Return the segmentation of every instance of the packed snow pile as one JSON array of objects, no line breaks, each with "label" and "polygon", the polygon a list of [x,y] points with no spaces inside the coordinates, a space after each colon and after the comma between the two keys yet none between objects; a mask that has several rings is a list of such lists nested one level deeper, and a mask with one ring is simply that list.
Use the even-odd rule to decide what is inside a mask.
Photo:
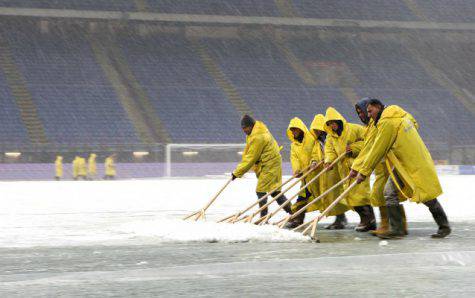
[{"label": "packed snow pile", "polygon": [[201,221],[165,220],[158,220],[154,221],[145,221],[126,224],[119,228],[121,232],[129,234],[139,238],[146,237],[161,242],[258,242],[281,242],[310,241],[309,237],[306,237],[299,233],[281,229],[273,225],[257,226],[252,224],[244,223],[229,224],[225,223],[218,223],[207,221]]}]

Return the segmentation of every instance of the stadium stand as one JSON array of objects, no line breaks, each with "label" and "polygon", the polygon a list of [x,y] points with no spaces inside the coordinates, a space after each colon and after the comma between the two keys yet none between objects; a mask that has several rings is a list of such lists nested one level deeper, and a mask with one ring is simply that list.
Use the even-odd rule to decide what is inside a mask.
[{"label": "stadium stand", "polygon": [[191,43],[181,36],[173,35],[168,36],[137,37],[123,36],[119,42],[127,61],[135,76],[147,92],[154,105],[159,116],[164,122],[174,142],[193,142],[197,143],[218,142],[235,142],[242,138],[239,128],[236,124],[240,117],[207,72],[195,51]]},{"label": "stadium stand", "polygon": [[[424,47],[414,43],[411,49],[392,32],[392,36],[382,40],[371,37],[375,30],[365,33],[364,37],[355,29],[352,36],[326,33],[324,38],[315,33],[310,38],[288,29],[286,39],[277,39],[273,34],[221,36],[217,37],[187,36],[186,31],[180,29],[141,34],[132,23],[118,28],[95,32],[95,36],[114,39],[114,44],[104,44],[106,48],[117,44],[124,58],[124,62],[146,94],[168,134],[171,142],[242,142],[242,135],[237,124],[240,114],[229,99],[229,95],[206,66],[204,51],[255,115],[266,122],[280,143],[288,143],[285,133],[288,118],[298,115],[309,125],[314,113],[321,112],[329,105],[336,106],[350,121],[357,121],[353,111],[353,103],[358,97],[377,96],[389,102],[403,105],[419,120],[423,137],[434,143],[471,144],[475,138],[473,129],[474,115],[453,91],[428,69],[434,66],[456,84],[472,92],[473,65],[466,61],[473,61],[473,43],[454,43],[440,41],[442,48],[434,49],[423,64],[414,52],[424,52]],[[92,50],[88,26],[69,23],[51,24],[47,30],[41,30],[36,22],[7,22],[3,33],[35,103],[49,141],[61,144],[121,144],[140,143],[133,125],[117,96],[116,91],[106,77]],[[301,17],[411,21],[441,10],[441,1],[430,7],[416,1],[414,7],[408,8],[405,1],[363,1],[354,6],[344,5],[343,1],[317,1],[295,0],[290,2]],[[149,10],[154,12],[232,15],[280,16],[275,1],[147,1]],[[0,0],[0,6],[136,11],[134,1],[79,1],[18,1]],[[14,104],[5,81],[0,79],[5,105],[1,112],[9,116],[1,119],[6,142],[13,136],[18,143],[27,138]],[[455,15],[469,4],[460,0],[452,10]],[[305,80],[299,70],[310,76],[312,80]],[[7,134],[18,127],[18,133]]]},{"label": "stadium stand", "polygon": [[24,125],[21,120],[20,113],[13,97],[10,92],[9,88],[5,79],[2,71],[0,71],[0,96],[2,104],[0,110],[0,135],[1,143],[28,144],[28,136]]},{"label": "stadium stand", "polygon": [[293,5],[300,15],[307,18],[342,19],[373,20],[411,21],[417,21],[418,19],[405,4],[402,0],[393,0],[389,1],[381,0],[360,0],[353,3],[356,5],[349,5],[349,2],[344,0],[321,0],[317,1],[311,0],[292,0]]},{"label": "stadium stand", "polygon": [[150,11],[155,11],[163,13],[186,14],[198,14],[221,15],[257,16],[281,16],[273,0],[242,0],[238,1],[228,0],[202,0],[198,1],[190,0],[159,0],[161,1],[148,0]]},{"label": "stadium stand", "polygon": [[124,0],[79,0],[81,1],[73,0],[0,0],[0,7],[10,7],[31,8],[54,9],[62,9],[85,10],[93,10],[116,11],[135,11],[136,9],[134,1]]},{"label": "stadium stand", "polygon": [[433,0],[429,1],[421,0],[414,0],[417,7],[421,12],[425,16],[431,21],[440,22],[475,22],[475,8],[472,0]]},{"label": "stadium stand", "polygon": [[81,31],[73,30],[66,33],[58,31],[42,34],[33,26],[26,26],[3,33],[7,38],[16,62],[25,77],[29,89],[35,102],[49,139],[54,143],[77,144],[125,144],[138,142],[136,135],[122,108],[119,104],[111,87],[104,77],[92,54],[89,42]]},{"label": "stadium stand", "polygon": [[[433,142],[442,142],[447,141],[449,135],[453,136],[452,144],[466,143],[475,136],[472,130],[474,118],[472,114],[446,90],[431,78],[429,74],[412,58],[409,52],[395,42],[388,41],[382,42],[367,42],[345,39],[337,39],[333,41],[316,40],[307,40],[294,40],[289,43],[295,53],[307,65],[320,61],[343,63],[347,67],[348,71],[356,76],[358,84],[352,83],[351,85],[360,96],[372,96],[397,102],[407,108],[422,123],[427,123],[430,127],[421,125],[422,134]],[[443,121],[447,126],[436,129],[432,125],[436,121]],[[449,128],[453,122],[455,116],[459,120],[457,125],[460,129]]]},{"label": "stadium stand", "polygon": [[132,12],[141,11],[177,14],[224,15],[243,16],[294,17],[332,19],[377,20],[402,21],[466,22],[473,22],[475,18],[475,9],[471,0],[435,0],[431,1],[421,0],[406,1],[402,0],[361,0],[351,3],[345,0],[288,0],[286,5],[279,7],[279,1],[269,0],[147,0],[134,1],[125,0],[0,0],[0,7],[38,8],[47,9],[95,10]]}]

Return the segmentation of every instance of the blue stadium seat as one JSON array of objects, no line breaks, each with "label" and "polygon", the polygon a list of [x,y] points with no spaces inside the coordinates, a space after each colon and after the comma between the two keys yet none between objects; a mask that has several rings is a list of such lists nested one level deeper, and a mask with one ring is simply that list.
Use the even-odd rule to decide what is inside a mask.
[{"label": "blue stadium seat", "polygon": [[411,21],[415,21],[418,20],[404,3],[402,0],[393,0],[389,1],[383,0],[360,0],[356,1],[338,0],[293,0],[292,2],[295,9],[303,16],[308,18],[339,19],[375,20]]},{"label": "blue stadium seat", "polygon": [[134,1],[128,0],[58,0],[0,0],[0,6],[9,7],[37,8],[54,9],[64,9],[87,10],[95,10],[118,11],[136,11]]},{"label": "blue stadium seat", "polygon": [[186,14],[200,14],[223,15],[257,16],[281,16],[275,4],[274,0],[204,0],[153,0],[148,0],[148,3],[151,10],[163,13]]},{"label": "blue stadium seat", "polygon": [[193,49],[192,44],[181,36],[172,35],[145,38],[125,36],[120,39],[120,44],[129,66],[140,83],[144,88],[156,109],[157,113],[164,123],[174,142],[214,143],[219,142],[242,142],[243,137],[239,124],[240,116],[214,81],[207,72],[198,55]]},{"label": "blue stadium seat", "polygon": [[133,128],[115,94],[95,59],[88,41],[83,34],[79,33],[62,34],[58,33],[42,34],[38,32],[32,32],[31,27],[24,30],[16,30],[8,33],[9,43],[16,62],[26,79],[28,88],[37,107],[39,117],[43,122],[48,139],[53,143],[76,144],[126,144],[139,142]]},{"label": "blue stadium seat", "polygon": [[0,100],[2,104],[0,106],[0,139],[2,143],[7,143],[11,145],[16,144],[20,145],[29,143],[29,141],[26,129],[21,119],[20,112],[12,95],[6,81],[2,71],[0,69]]}]

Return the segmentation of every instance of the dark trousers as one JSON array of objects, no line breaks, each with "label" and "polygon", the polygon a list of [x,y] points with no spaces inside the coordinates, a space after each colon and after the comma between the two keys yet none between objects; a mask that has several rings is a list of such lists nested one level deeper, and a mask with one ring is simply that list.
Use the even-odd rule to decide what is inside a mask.
[{"label": "dark trousers", "polygon": [[[286,203],[287,199],[284,194],[276,200],[279,205],[282,205],[285,201]],[[266,216],[268,213],[268,209],[267,207],[260,211],[260,213],[261,217]],[[255,193],[257,194],[258,199],[260,199],[266,195],[268,193],[260,192]],[[283,209],[288,213],[290,214],[291,212],[290,204],[287,204]],[[267,199],[260,201],[259,204],[260,208],[267,204]],[[277,191],[273,193],[270,195],[274,198],[278,196],[281,192],[279,191]]]}]

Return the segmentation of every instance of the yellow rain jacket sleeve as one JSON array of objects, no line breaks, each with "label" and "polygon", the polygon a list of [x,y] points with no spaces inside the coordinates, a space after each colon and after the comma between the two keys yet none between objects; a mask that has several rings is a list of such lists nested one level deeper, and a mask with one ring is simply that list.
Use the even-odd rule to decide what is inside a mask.
[{"label": "yellow rain jacket sleeve", "polygon": [[[386,202],[384,196],[384,188],[387,181],[389,177],[389,173],[386,168],[385,162],[381,162],[374,168],[375,179],[370,195],[371,205],[375,207],[379,207],[386,206]],[[374,120],[370,119],[367,127],[365,127],[364,141],[363,147],[354,161],[351,168],[357,171],[360,171],[361,167],[373,144],[376,138],[377,133],[377,129],[374,123]]]},{"label": "yellow rain jacket sleeve", "polygon": [[[358,148],[357,152],[352,152],[351,155],[346,155],[338,164],[337,168],[341,179],[345,178],[349,173],[355,157],[357,157],[359,150],[363,145],[365,130],[363,126],[351,123],[347,123],[346,119],[335,109],[333,107],[329,107],[326,112],[325,118],[327,122],[333,120],[337,120],[341,121],[343,128],[340,136],[335,132],[326,123],[325,128],[327,134],[327,139],[325,145],[325,162],[329,163],[333,161],[340,155],[345,153],[348,144],[351,148]],[[347,197],[348,204],[353,207],[366,205],[370,205],[370,190],[369,179],[368,179],[351,190]],[[348,182],[345,187],[349,186]]]},{"label": "yellow rain jacket sleeve", "polygon": [[258,168],[256,174],[258,181],[256,192],[268,192],[281,185],[282,181],[282,161],[280,153],[280,148],[265,124],[257,120],[250,135],[246,137],[246,147],[243,154],[241,163],[237,167],[233,173],[237,177],[241,177],[252,168]]},{"label": "yellow rain jacket sleeve", "polygon": [[438,178],[432,158],[428,150],[416,129],[418,126],[414,118],[408,113],[398,106],[394,105],[385,108],[377,125],[377,135],[375,141],[362,166],[360,172],[367,177],[380,161],[384,158],[391,175],[394,171],[402,181],[402,185],[398,185],[400,193],[414,202],[421,203],[431,200],[437,197],[443,192]]}]

